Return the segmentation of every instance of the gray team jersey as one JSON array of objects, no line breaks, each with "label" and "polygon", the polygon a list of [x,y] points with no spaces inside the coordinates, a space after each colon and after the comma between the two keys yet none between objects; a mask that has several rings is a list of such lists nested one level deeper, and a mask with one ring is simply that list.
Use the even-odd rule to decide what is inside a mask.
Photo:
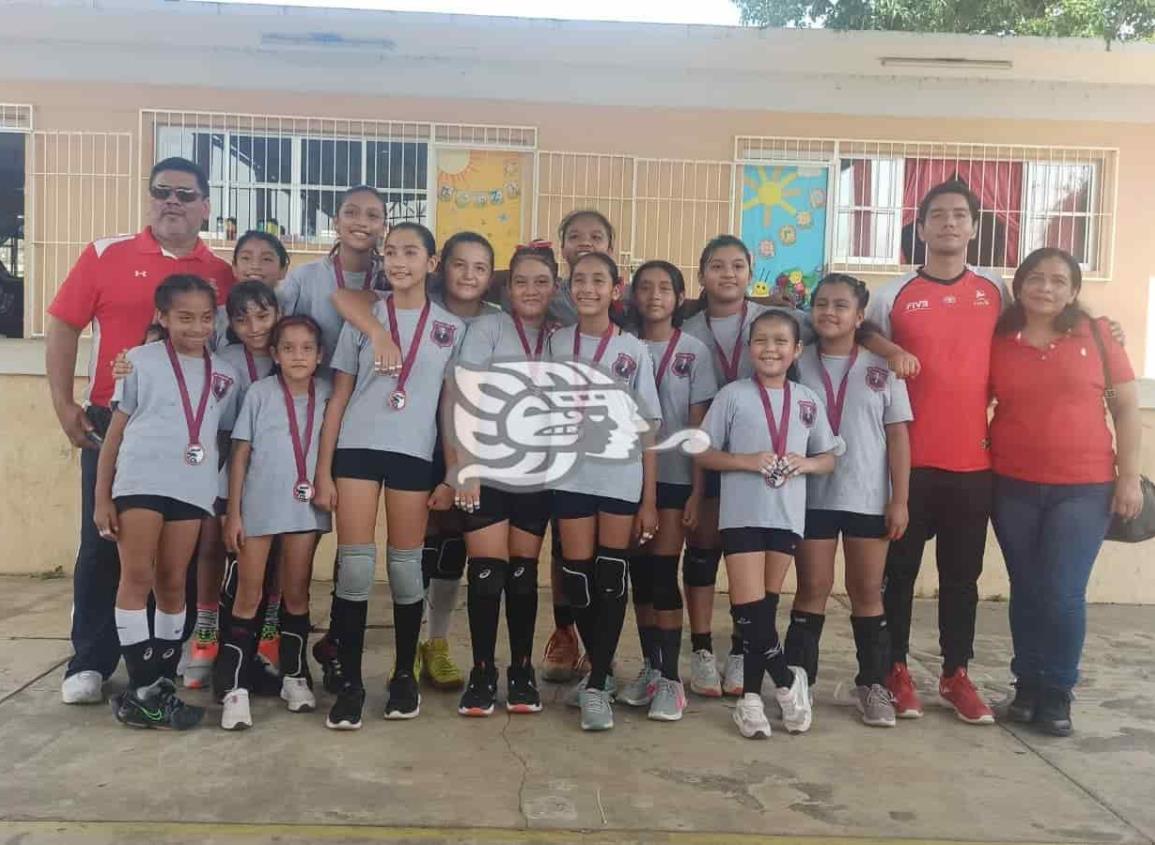
[{"label": "gray team jersey", "polygon": [[[485,367],[495,360],[529,359],[537,348],[540,330],[523,324],[523,328],[529,347],[529,356],[522,345],[513,317],[503,312],[497,311],[487,313],[476,319],[469,325],[462,343],[459,356],[461,362],[477,367]],[[543,341],[541,357],[546,357],[546,345]]]},{"label": "gray team jersey", "polygon": [[[246,535],[259,536],[308,531],[327,532],[330,528],[330,515],[307,502],[299,502],[292,494],[298,477],[285,401],[279,378],[272,376],[256,382],[245,396],[232,433],[232,440],[248,441],[252,448],[249,466],[244,483],[241,512]],[[307,477],[311,483],[315,476],[321,425],[332,387],[326,379],[314,379],[316,393],[312,437],[306,457]],[[308,394],[293,397],[300,438],[306,437]]]},{"label": "gray team jersey", "polygon": [[[762,474],[742,471],[722,472],[719,524],[720,529],[751,527],[783,529],[803,536],[807,501],[806,477],[794,477],[779,488],[770,487]],[[732,453],[771,452],[773,448],[762,402],[758,394],[762,387],[751,378],[744,378],[722,388],[718,393],[703,423],[703,429],[710,435],[712,448]],[[811,456],[832,451],[837,454],[843,447],[840,439],[831,431],[820,397],[806,386],[791,382],[791,397],[786,451]],[[784,389],[767,390],[775,422],[781,419]]]},{"label": "gray team jersey", "polygon": [[[662,425],[658,437],[659,441],[688,427],[690,405],[708,402],[714,397],[718,389],[710,352],[701,341],[682,331],[658,385],[658,371],[670,341],[646,341],[654,369],[662,416]],[[668,450],[658,453],[658,482],[668,484],[691,485],[693,478],[692,458],[679,450]]]},{"label": "gray team jersey", "polygon": [[748,330],[751,323],[758,315],[770,310],[784,311],[795,317],[800,322],[802,343],[807,345],[813,342],[815,337],[809,315],[801,310],[762,305],[755,302],[747,302],[745,319],[740,312],[723,318],[711,318],[708,323],[705,308],[686,320],[682,327],[683,331],[701,341],[709,351],[718,385],[724,386],[728,382],[718,346],[729,360],[737,341],[741,348],[737,373],[739,379],[752,377],[754,370],[748,353]]},{"label": "gray team jersey", "polygon": [[[131,349],[127,356],[134,370],[116,383],[113,401],[117,409],[129,415],[117,461],[112,496],[146,495],[163,496],[194,505],[211,513],[218,489],[218,463],[217,432],[232,429],[237,411],[238,373],[219,356],[212,355],[211,390],[200,432],[200,442],[205,452],[205,459],[198,465],[189,465],[183,460],[189,437],[178,385],[163,342],[156,342]],[[198,406],[204,384],[204,359],[179,356],[194,414]]]},{"label": "gray team jersey", "polygon": [[[344,413],[337,448],[360,448],[399,453],[427,460],[431,459],[437,437],[438,405],[446,369],[456,354],[464,333],[464,323],[437,304],[430,302],[430,310],[414,363],[405,387],[407,401],[403,409],[395,410],[388,403],[389,395],[396,390],[397,377],[374,373],[374,349],[367,336],[348,323],[342,330],[332,361],[332,369],[356,376],[355,388]],[[397,309],[401,354],[408,354],[422,309]],[[374,304],[373,314],[385,327],[389,325],[386,301]]]},{"label": "gray team jersey", "polygon": [[[237,408],[242,406],[249,388],[254,383],[243,344],[238,343],[228,345],[217,351],[217,355],[231,365],[238,375],[237,390]],[[253,361],[257,381],[264,378],[272,373],[274,365],[272,357],[253,355]],[[218,497],[223,500],[228,500],[228,461],[219,473]]]},{"label": "gray team jersey", "polygon": [[[654,370],[645,343],[632,335],[620,332],[611,338],[598,366],[608,375],[629,389],[637,402],[641,418],[655,425],[661,421],[661,407],[654,381]],[[643,479],[640,442],[637,457],[625,462],[611,462],[587,456],[581,457],[573,471],[554,486],[559,490],[635,502],[641,501]],[[572,361],[575,326],[558,329],[547,341],[547,358],[559,361]],[[592,363],[601,338],[582,334],[581,339],[580,360]]]},{"label": "gray team jersey", "polygon": [[[886,361],[860,347],[848,380],[839,431],[847,449],[839,459],[834,474],[808,477],[807,509],[835,510],[874,515],[883,515],[890,496],[889,472],[885,425],[911,421],[913,417],[905,384],[889,371]],[[820,355],[815,345],[805,349],[797,364],[801,381],[829,405],[820,368],[825,364],[835,398],[851,358]]]},{"label": "gray team jersey", "polygon": [[[320,326],[322,331],[323,355],[321,373],[327,375],[344,322],[334,307],[331,299],[338,286],[332,256],[327,256],[319,260],[293,268],[278,287],[276,292],[282,316],[302,314],[312,317]],[[365,283],[365,273],[344,271],[345,287],[360,291]]]}]

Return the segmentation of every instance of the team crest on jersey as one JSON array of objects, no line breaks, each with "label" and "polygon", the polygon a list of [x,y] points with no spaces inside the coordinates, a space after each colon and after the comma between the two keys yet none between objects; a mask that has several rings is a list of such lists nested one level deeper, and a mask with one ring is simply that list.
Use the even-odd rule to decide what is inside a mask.
[{"label": "team crest on jersey", "polygon": [[817,413],[817,406],[813,401],[807,400],[800,400],[798,404],[800,420],[807,428],[812,427],[816,419]]},{"label": "team crest on jersey", "polygon": [[430,336],[432,340],[438,347],[445,348],[451,346],[454,342],[456,330],[455,326],[440,321],[434,320]]},{"label": "team crest on jersey", "polygon": [[866,383],[869,388],[876,392],[881,392],[885,388],[888,378],[888,371],[884,368],[873,366],[869,366],[866,371]]},{"label": "team crest on jersey", "polygon": [[213,395],[217,400],[221,400],[227,393],[230,388],[234,383],[234,379],[226,375],[219,373],[213,373],[211,382]]},{"label": "team crest on jersey", "polygon": [[695,353],[676,353],[671,366],[672,373],[681,378],[685,378],[690,374],[692,366],[695,360]]},{"label": "team crest on jersey", "polygon": [[634,358],[625,353],[620,353],[611,368],[614,375],[624,380],[629,380],[636,370],[637,364]]}]

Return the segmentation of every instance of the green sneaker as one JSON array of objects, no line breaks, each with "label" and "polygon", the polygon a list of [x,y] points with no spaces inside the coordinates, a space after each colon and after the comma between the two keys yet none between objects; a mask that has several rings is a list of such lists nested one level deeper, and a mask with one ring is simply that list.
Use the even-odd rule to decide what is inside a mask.
[{"label": "green sneaker", "polygon": [[423,676],[435,688],[441,690],[451,690],[463,688],[465,679],[462,670],[452,661],[447,640],[442,638],[434,638],[420,645],[418,652]]}]

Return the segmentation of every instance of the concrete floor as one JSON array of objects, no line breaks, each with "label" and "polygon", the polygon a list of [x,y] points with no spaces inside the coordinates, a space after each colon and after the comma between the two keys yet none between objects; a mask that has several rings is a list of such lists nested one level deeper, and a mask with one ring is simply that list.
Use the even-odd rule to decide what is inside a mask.
[{"label": "concrete floor", "polygon": [[[582,735],[575,712],[555,702],[562,690],[545,684],[547,707],[541,715],[468,720],[455,715],[456,695],[428,691],[418,721],[398,723],[369,718],[360,733],[337,734],[323,728],[323,715],[291,716],[273,699],[255,703],[253,731],[233,735],[217,729],[215,709],[206,727],[183,735],[128,731],[115,724],[107,707],[66,707],[59,702],[60,670],[70,651],[67,636],[71,584],[66,581],[0,577],[0,843],[292,843],[326,842],[503,843],[678,843],[890,840],[1132,843],[1155,842],[1155,607],[1103,606],[1091,608],[1085,676],[1075,709],[1077,735],[1061,741],[1016,728],[967,726],[935,703],[924,718],[889,731],[863,728],[846,698],[853,674],[853,648],[844,605],[831,601],[814,729],[804,737],[779,734],[761,744],[740,739],[730,721],[730,703],[694,698],[681,724],[656,724],[626,706],[615,707],[617,727],[605,735]],[[1004,604],[983,605],[972,675],[993,700],[1006,695],[1008,643]],[[381,711],[392,639],[384,593],[370,604],[367,717]],[[934,683],[934,602],[918,605],[913,668],[929,703]],[[637,639],[628,630],[619,661],[619,676],[637,672]],[[469,656],[464,608],[454,619],[454,655],[463,664]],[[720,654],[729,624],[722,595],[715,620]],[[316,586],[315,619],[324,620],[328,585]],[[548,596],[543,596],[540,639],[548,635]],[[207,705],[207,694],[187,696]]]}]

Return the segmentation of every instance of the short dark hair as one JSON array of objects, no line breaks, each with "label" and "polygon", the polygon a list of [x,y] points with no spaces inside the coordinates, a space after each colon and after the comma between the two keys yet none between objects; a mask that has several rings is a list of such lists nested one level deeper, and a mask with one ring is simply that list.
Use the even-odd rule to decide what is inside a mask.
[{"label": "short dark hair", "polygon": [[980,200],[963,180],[955,178],[939,184],[930,189],[922,199],[919,204],[917,212],[917,221],[920,225],[925,223],[929,212],[931,203],[940,196],[949,195],[956,195],[964,197],[967,202],[972,221],[978,221],[980,213]]},{"label": "short dark hair", "polygon": [[151,170],[148,183],[151,188],[158,174],[164,171],[174,171],[189,174],[195,177],[198,189],[205,198],[209,197],[210,187],[206,173],[199,165],[188,159],[181,157],[168,157],[154,164]]},{"label": "short dark hair", "polygon": [[558,263],[552,246],[547,243],[530,243],[532,244],[517,246],[510,260],[508,273],[509,281],[511,281],[517,264],[524,260],[535,260],[544,264],[548,267],[555,282],[557,281],[559,273]]},{"label": "short dark hair", "polygon": [[469,243],[480,245],[486,250],[489,256],[491,271],[495,262],[495,253],[492,245],[489,240],[479,233],[470,231],[462,231],[454,234],[443,243],[441,259],[443,263],[448,261],[458,246]]},{"label": "short dark hair", "polygon": [[285,330],[294,326],[301,326],[310,331],[313,335],[318,347],[323,346],[323,334],[321,328],[314,318],[305,314],[296,314],[281,317],[270,332],[270,348],[275,348],[279,342]]},{"label": "short dark hair", "polygon": [[570,212],[564,217],[559,225],[558,232],[559,241],[564,243],[568,229],[579,219],[589,217],[594,219],[606,230],[610,248],[613,248],[616,237],[615,229],[607,217],[601,212],[595,209],[577,209]]},{"label": "short dark hair", "polygon": [[1078,301],[1078,295],[1081,290],[1082,280],[1082,269],[1078,261],[1070,254],[1062,249],[1051,247],[1043,247],[1033,251],[1022,261],[1016,270],[1012,282],[1013,303],[1000,317],[996,325],[996,334],[1005,335],[1017,332],[1026,325],[1026,315],[1020,299],[1022,288],[1027,277],[1044,261],[1050,259],[1059,259],[1066,263],[1070,275],[1072,289],[1076,296],[1075,300],[1064,308],[1054,319],[1053,326],[1056,331],[1065,332],[1075,327],[1084,318],[1090,319],[1090,315]]},{"label": "short dark hair", "polygon": [[157,288],[154,295],[154,305],[157,311],[163,314],[170,310],[177,295],[183,293],[200,292],[208,295],[215,310],[217,302],[217,295],[216,290],[209,282],[198,276],[191,274],[174,274],[165,278]]},{"label": "short dark hair", "polygon": [[[672,263],[665,260],[656,259],[647,261],[638,267],[633,274],[631,281],[631,299],[636,307],[636,293],[639,280],[643,273],[649,270],[659,270],[667,274],[670,279],[675,295],[683,300],[675,308],[672,322],[674,326],[680,326],[684,318],[684,314],[686,287],[684,277],[680,269]],[[639,328],[643,325],[639,315],[636,322]]]},{"label": "short dark hair", "polygon": [[258,230],[249,230],[238,239],[235,246],[233,256],[233,263],[235,264],[240,251],[249,241],[256,240],[264,242],[272,248],[277,255],[279,263],[282,268],[288,267],[290,260],[288,252],[279,238],[267,232]]},{"label": "short dark hair", "polygon": [[795,344],[801,340],[801,327],[797,318],[787,311],[776,308],[770,308],[756,316],[749,324],[746,340],[747,344],[751,342],[753,333],[758,323],[776,321],[787,323],[791,328]]},{"label": "short dark hair", "polygon": [[272,288],[263,281],[255,280],[248,280],[237,283],[233,286],[226,300],[226,311],[230,320],[243,315],[251,304],[261,308],[278,309],[278,301]]},{"label": "short dark hair", "polygon": [[604,253],[596,252],[589,252],[580,256],[575,262],[575,267],[571,267],[571,272],[583,261],[590,259],[601,262],[610,274],[612,280],[615,285],[620,281],[620,271],[618,266],[612,257]]},{"label": "short dark hair", "polygon": [[435,236],[425,225],[412,221],[402,221],[391,226],[388,230],[385,237],[386,244],[389,238],[394,232],[407,230],[415,232],[421,241],[429,256],[435,256],[437,253]]}]

